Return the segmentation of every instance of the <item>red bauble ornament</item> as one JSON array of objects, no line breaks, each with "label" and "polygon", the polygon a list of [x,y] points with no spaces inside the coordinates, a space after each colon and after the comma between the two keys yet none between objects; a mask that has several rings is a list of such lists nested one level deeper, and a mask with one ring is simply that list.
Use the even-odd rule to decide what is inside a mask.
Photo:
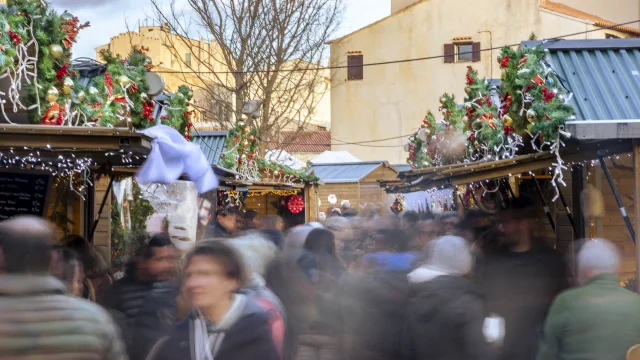
[{"label": "red bauble ornament", "polygon": [[290,212],[294,214],[298,214],[302,212],[304,209],[304,199],[299,195],[294,195],[289,198],[289,199],[287,203],[287,207]]}]

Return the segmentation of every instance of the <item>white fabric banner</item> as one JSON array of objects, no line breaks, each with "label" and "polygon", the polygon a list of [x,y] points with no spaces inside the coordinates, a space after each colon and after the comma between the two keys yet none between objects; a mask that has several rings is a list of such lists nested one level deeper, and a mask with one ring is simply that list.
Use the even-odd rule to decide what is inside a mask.
[{"label": "white fabric banner", "polygon": [[192,143],[186,140],[183,135],[173,128],[165,125],[157,125],[140,132],[153,138],[151,151],[147,159],[136,174],[136,180],[141,184],[159,183],[168,184],[178,180],[182,174],[186,174],[190,180],[194,182],[199,193],[204,193],[218,187],[219,182],[206,158],[198,145]]}]

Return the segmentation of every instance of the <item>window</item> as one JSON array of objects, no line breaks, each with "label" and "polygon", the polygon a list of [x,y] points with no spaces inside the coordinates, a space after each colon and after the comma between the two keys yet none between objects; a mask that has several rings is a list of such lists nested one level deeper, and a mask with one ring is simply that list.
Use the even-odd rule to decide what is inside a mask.
[{"label": "window", "polygon": [[620,39],[620,37],[612,34],[606,33],[605,38],[608,39]]},{"label": "window", "polygon": [[185,56],[185,63],[187,67],[191,67],[191,53],[187,53]]},{"label": "window", "polygon": [[467,62],[477,62],[481,61],[481,50],[479,42],[463,42],[465,43],[460,43],[444,44],[444,63]]},{"label": "window", "polygon": [[472,44],[457,44],[456,47],[456,54],[457,56],[456,61],[459,62],[465,61],[469,62],[473,60],[472,57],[473,55]]},{"label": "window", "polygon": [[363,55],[348,55],[348,80],[363,80]]}]

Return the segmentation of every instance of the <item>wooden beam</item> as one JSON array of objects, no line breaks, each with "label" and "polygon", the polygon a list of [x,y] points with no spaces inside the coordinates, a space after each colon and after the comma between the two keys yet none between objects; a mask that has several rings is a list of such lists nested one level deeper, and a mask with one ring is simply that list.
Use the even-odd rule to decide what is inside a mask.
[{"label": "wooden beam", "polygon": [[637,291],[640,291],[640,245],[639,241],[640,233],[640,140],[634,138],[633,143],[633,156],[634,178],[634,229],[636,229],[635,236],[635,249],[636,271]]}]

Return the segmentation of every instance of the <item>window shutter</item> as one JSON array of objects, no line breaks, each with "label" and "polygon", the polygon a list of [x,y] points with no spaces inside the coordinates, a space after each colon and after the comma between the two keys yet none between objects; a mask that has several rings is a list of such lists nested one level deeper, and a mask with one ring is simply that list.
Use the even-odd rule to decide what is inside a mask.
[{"label": "window shutter", "polygon": [[477,62],[481,61],[481,51],[480,53],[481,47],[480,42],[475,42],[473,43],[472,44],[472,52],[473,50],[472,56],[472,60],[473,62]]},{"label": "window shutter", "polygon": [[363,80],[363,55],[349,55],[347,61],[348,59],[348,80]]},{"label": "window shutter", "polygon": [[455,49],[454,44],[444,44],[444,63],[454,63],[455,61]]}]

